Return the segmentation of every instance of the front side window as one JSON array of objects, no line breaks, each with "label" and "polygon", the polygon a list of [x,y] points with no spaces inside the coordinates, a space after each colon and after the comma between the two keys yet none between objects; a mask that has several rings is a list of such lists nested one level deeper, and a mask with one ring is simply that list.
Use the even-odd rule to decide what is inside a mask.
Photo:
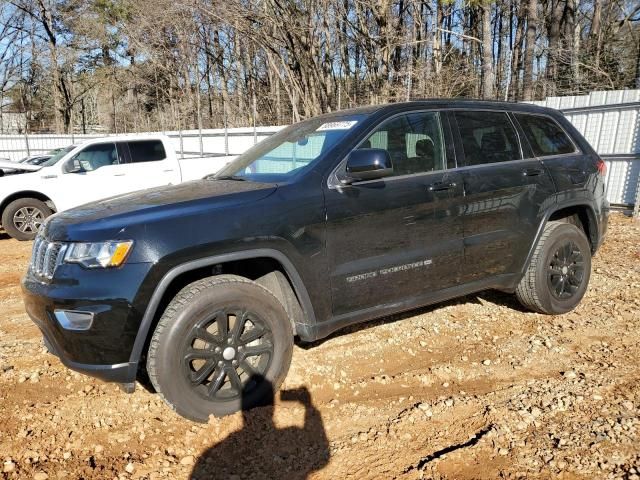
[{"label": "front side window", "polygon": [[163,144],[160,140],[142,140],[138,141],[131,141],[127,142],[131,157],[131,162],[136,163],[156,161],[160,161],[166,159],[166,153]]},{"label": "front side window", "polygon": [[502,112],[482,111],[456,111],[455,116],[461,137],[465,159],[468,166],[515,160],[522,158],[517,135],[514,127],[506,113]]},{"label": "front side window", "polygon": [[88,172],[97,170],[102,167],[119,164],[119,160],[115,143],[103,143],[88,146],[75,155],[66,166],[66,172]]},{"label": "front side window", "polygon": [[575,152],[575,147],[565,132],[555,121],[548,117],[536,115],[522,114],[519,113],[514,115],[520,124],[531,147],[536,156],[546,156],[567,154]]},{"label": "front side window", "polygon": [[391,157],[395,176],[422,173],[444,169],[444,149],[442,133],[438,112],[418,112],[399,116],[383,124],[362,143],[358,148],[376,148],[386,150]]}]

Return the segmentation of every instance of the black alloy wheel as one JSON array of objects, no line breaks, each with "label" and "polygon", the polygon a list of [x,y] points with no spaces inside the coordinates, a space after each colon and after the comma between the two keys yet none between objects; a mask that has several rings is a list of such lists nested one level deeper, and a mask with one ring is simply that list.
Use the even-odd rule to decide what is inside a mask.
[{"label": "black alloy wheel", "polygon": [[567,241],[559,246],[553,255],[550,262],[548,272],[548,277],[549,289],[554,296],[559,299],[568,299],[577,293],[584,279],[584,257],[577,244],[571,241]]},{"label": "black alloy wheel", "polygon": [[200,395],[211,401],[223,401],[236,400],[256,386],[250,384],[252,377],[264,376],[270,365],[274,347],[272,333],[267,324],[257,313],[240,308],[219,310],[211,317],[204,318],[193,326],[186,339],[182,353],[184,372],[194,390]]}]

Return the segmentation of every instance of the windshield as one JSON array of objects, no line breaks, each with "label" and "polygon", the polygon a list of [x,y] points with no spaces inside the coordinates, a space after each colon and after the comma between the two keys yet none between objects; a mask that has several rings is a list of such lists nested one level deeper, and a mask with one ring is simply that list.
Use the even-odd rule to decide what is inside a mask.
[{"label": "windshield", "polygon": [[59,160],[76,147],[76,145],[71,145],[61,149],[55,154],[45,162],[41,164],[44,167],[52,166],[52,165],[56,164]]},{"label": "windshield", "polygon": [[328,151],[335,145],[358,123],[364,119],[365,115],[359,114],[333,118],[318,118],[298,123],[279,132],[259,143],[240,156],[211,178],[232,177],[236,179],[271,182],[285,181],[297,174],[309,169],[320,156]]}]

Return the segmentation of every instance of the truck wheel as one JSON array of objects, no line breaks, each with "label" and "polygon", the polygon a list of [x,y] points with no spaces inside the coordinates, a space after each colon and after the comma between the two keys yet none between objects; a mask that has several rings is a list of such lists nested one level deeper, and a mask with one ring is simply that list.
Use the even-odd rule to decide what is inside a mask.
[{"label": "truck wheel", "polygon": [[35,238],[40,227],[46,218],[52,214],[51,209],[43,202],[37,199],[31,198],[21,198],[10,203],[5,209],[2,215],[2,225],[6,232],[12,237],[20,241],[31,240]]},{"label": "truck wheel", "polygon": [[243,277],[231,275],[220,275],[199,280],[183,288],[170,303],[159,321],[151,340],[147,358],[147,368],[150,380],[158,393],[179,414],[194,421],[207,422],[209,415],[222,416],[271,401],[267,396],[281,385],[289,369],[293,346],[293,335],[290,322],[284,308],[275,296],[265,288]]},{"label": "truck wheel", "polygon": [[547,224],[533,254],[531,261],[525,274],[516,290],[516,296],[523,306],[536,312],[548,314],[561,314],[571,311],[578,305],[585,293],[588,285],[591,269],[591,250],[590,245],[583,231],[573,224],[553,221]]}]

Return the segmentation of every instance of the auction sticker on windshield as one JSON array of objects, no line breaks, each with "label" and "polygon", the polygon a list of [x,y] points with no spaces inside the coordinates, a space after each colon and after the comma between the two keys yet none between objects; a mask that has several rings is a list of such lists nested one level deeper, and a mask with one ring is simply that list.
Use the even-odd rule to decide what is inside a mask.
[{"label": "auction sticker on windshield", "polygon": [[317,131],[336,130],[347,130],[353,127],[358,121],[341,121],[331,122],[325,123],[318,128]]}]

